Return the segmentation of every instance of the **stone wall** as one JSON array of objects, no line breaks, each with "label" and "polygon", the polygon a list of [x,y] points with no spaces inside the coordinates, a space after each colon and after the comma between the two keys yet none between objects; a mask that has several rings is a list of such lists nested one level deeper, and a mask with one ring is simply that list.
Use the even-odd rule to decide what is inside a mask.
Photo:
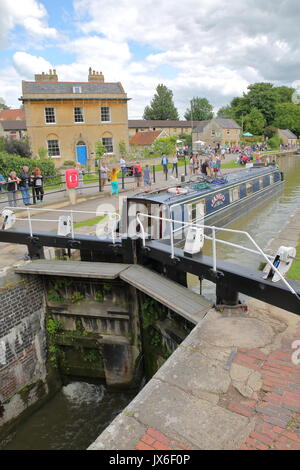
[{"label": "stone wall", "polygon": [[5,268],[0,274],[0,428],[7,429],[20,414],[38,401],[42,396],[47,394],[48,390],[46,383],[46,341],[44,324],[45,320],[45,310],[44,291],[42,281],[38,276],[22,277],[15,274],[12,269]]}]

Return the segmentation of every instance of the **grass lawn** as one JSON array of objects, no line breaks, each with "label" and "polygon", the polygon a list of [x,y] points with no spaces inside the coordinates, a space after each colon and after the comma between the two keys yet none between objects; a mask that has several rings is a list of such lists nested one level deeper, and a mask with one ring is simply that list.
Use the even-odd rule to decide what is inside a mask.
[{"label": "grass lawn", "polygon": [[74,224],[74,227],[75,229],[78,228],[85,226],[91,227],[95,225],[104,219],[107,216],[99,216],[79,222]]},{"label": "grass lawn", "polygon": [[296,258],[299,258],[299,260],[294,260],[292,266],[288,272],[286,277],[290,279],[298,280],[299,282],[300,278],[300,238],[296,247],[297,252],[296,253]]}]

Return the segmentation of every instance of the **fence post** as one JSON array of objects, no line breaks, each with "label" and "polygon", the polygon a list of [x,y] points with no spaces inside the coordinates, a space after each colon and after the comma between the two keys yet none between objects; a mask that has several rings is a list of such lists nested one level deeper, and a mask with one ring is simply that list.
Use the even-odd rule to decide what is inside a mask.
[{"label": "fence post", "polygon": [[184,155],[184,163],[185,171],[184,176],[187,176],[186,162],[186,158]]},{"label": "fence post", "polygon": [[36,204],[36,195],[34,186],[32,184],[32,194],[33,204]]},{"label": "fence post", "polygon": [[155,183],[156,182],[155,173],[155,165],[153,165],[153,182]]},{"label": "fence post", "polygon": [[99,178],[99,192],[103,191],[102,190],[101,179],[101,171],[99,168],[98,172]]},{"label": "fence post", "polygon": [[124,178],[124,172],[123,168],[121,168],[122,174],[122,189],[125,189]]}]

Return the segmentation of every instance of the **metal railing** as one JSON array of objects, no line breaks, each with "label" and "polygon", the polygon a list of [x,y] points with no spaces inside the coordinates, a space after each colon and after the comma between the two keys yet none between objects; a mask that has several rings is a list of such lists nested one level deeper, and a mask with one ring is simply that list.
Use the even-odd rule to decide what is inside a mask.
[{"label": "metal railing", "polygon": [[[138,213],[136,218],[141,230],[143,242],[143,246],[145,247],[147,238],[143,223],[140,217],[144,217],[166,222],[170,224],[170,233],[171,259],[175,258],[174,234],[179,231],[181,231],[186,228],[191,228],[205,230],[203,229],[211,230],[213,236],[209,236],[203,233],[204,239],[212,241],[213,272],[217,272],[217,243],[223,244],[232,247],[236,248],[262,256],[266,262],[279,277],[293,295],[295,295],[300,302],[300,298],[294,289],[287,281],[278,269],[272,263],[273,257],[264,253],[263,251],[248,232],[220,227],[206,225],[190,222],[185,222],[147,214]],[[216,238],[216,232],[218,231],[243,235],[253,244],[256,249],[248,248],[242,245]],[[181,224],[181,227],[176,229],[173,228],[174,224]]]},{"label": "metal railing", "polygon": [[[64,214],[68,213],[70,217],[71,223],[71,238],[74,239],[75,237],[74,225],[77,221],[74,221],[74,214],[90,214],[96,216],[108,216],[112,222],[112,226],[108,231],[111,235],[114,244],[116,240],[116,229],[119,222],[121,218],[119,213],[110,211],[88,211],[68,210],[48,209],[47,207],[47,212],[55,213]],[[9,207],[5,207],[4,210],[11,210],[12,212],[16,210],[22,211],[26,211],[27,216],[26,218],[18,217],[13,218],[16,221],[23,221],[28,222],[28,228],[31,238],[34,234],[33,225],[34,222],[40,222],[51,223],[55,222],[58,223],[60,219],[33,218],[33,212],[40,211],[46,212],[44,208],[28,208],[30,207],[23,208]]]}]

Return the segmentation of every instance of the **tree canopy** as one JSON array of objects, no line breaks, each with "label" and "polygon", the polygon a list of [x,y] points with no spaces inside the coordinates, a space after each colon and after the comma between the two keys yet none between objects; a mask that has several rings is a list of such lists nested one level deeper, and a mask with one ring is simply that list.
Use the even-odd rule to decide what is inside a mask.
[{"label": "tree canopy", "polygon": [[205,120],[209,120],[213,118],[214,116],[213,111],[213,107],[206,98],[194,97],[190,102],[190,106],[186,111],[184,115],[185,119],[189,121],[194,120],[192,121],[200,120],[198,121]]},{"label": "tree canopy", "polygon": [[174,120],[179,120],[178,110],[175,107],[173,100],[173,92],[164,85],[163,84],[159,84],[156,89],[156,93],[151,101],[150,106],[146,106],[143,115],[143,119],[148,120],[165,120],[169,119]]}]

